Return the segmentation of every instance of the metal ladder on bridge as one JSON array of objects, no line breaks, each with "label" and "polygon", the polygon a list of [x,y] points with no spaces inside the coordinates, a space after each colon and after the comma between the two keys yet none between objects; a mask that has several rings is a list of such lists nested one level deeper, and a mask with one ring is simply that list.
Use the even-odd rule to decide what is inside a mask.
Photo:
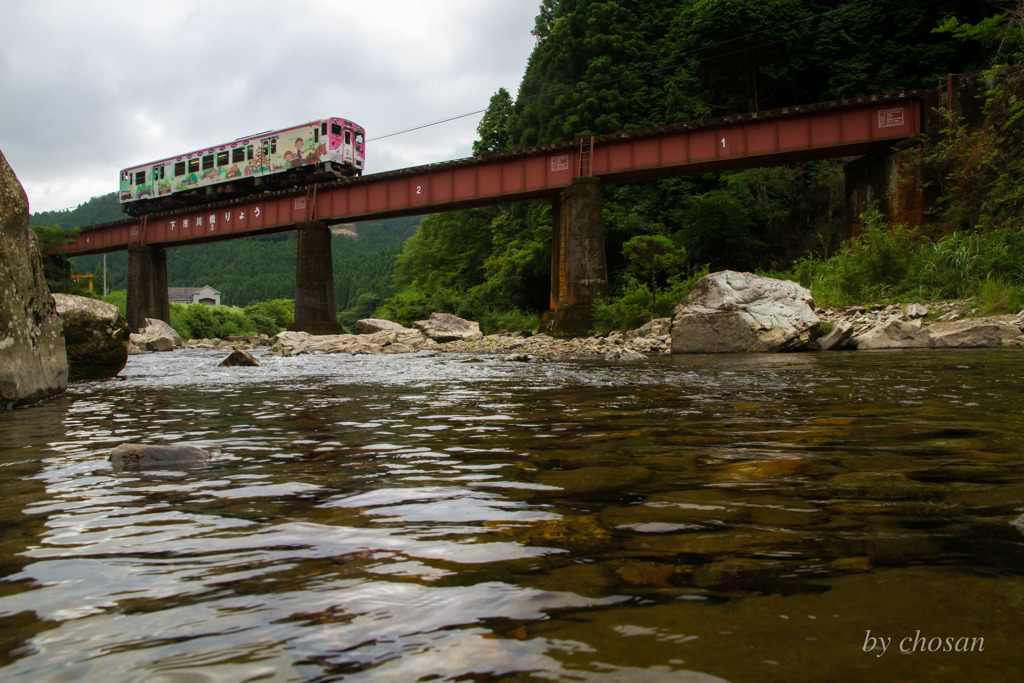
[{"label": "metal ladder on bridge", "polygon": [[947,113],[947,128],[953,129],[953,80],[955,75],[951,73],[939,79],[938,95],[939,99],[939,108],[944,109]]},{"label": "metal ladder on bridge", "polygon": [[317,183],[313,183],[307,187],[305,202],[305,222],[313,222],[315,215],[315,207],[317,192]]},{"label": "metal ladder on bridge", "polygon": [[593,175],[593,159],[594,135],[588,138],[580,138],[579,160],[578,177],[589,177]]}]

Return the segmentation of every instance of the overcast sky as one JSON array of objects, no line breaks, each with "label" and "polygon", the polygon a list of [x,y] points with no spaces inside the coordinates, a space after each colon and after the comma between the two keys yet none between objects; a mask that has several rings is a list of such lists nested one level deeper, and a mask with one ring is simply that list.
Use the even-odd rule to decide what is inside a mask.
[{"label": "overcast sky", "polygon": [[367,174],[469,156],[482,113],[418,131],[374,141],[376,137],[486,108],[491,96],[502,86],[515,96],[535,39],[530,33],[540,0],[192,0],[0,0],[0,149],[26,189],[32,211],[70,209],[93,197],[117,190],[118,170],[258,132],[331,116],[350,118],[367,130]]}]

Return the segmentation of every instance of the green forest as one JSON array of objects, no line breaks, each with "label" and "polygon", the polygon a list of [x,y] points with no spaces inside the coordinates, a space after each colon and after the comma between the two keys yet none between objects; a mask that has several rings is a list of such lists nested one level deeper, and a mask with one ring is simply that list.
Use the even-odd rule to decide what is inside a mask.
[{"label": "green forest", "polygon": [[[935,87],[943,75],[1005,68],[989,96],[991,109],[1006,108],[996,134],[982,140],[954,121],[941,139],[926,140],[917,168],[923,180],[940,191],[926,231],[887,225],[872,213],[858,239],[847,240],[842,159],[603,188],[605,235],[612,296],[595,311],[596,330],[627,329],[669,312],[702,273],[726,268],[758,271],[801,280],[822,304],[861,303],[883,299],[975,296],[987,280],[1008,306],[1024,306],[1024,240],[1020,237],[1022,167],[1011,143],[1022,90],[1013,68],[1020,65],[1022,3],[771,0],[765,2],[681,0],[544,0],[535,22],[536,42],[516,98],[499,88],[480,124],[476,154],[678,122],[856,96]],[[442,309],[498,327],[520,323],[548,306],[550,204],[540,202],[428,216],[400,253],[394,279],[399,291],[382,307],[381,315],[405,322]],[[973,154],[978,169],[967,183],[952,177]]]},{"label": "green forest", "polygon": [[[480,123],[475,156],[580,137],[841,98],[934,87],[948,73],[988,72],[988,125],[982,132],[951,119],[948,130],[923,142],[911,171],[936,199],[923,227],[890,225],[877,212],[863,216],[863,231],[847,240],[842,159],[603,187],[605,235],[612,294],[595,310],[595,330],[627,329],[669,312],[700,274],[725,268],[759,271],[800,280],[825,305],[918,299],[984,297],[989,311],[1024,306],[1024,145],[1019,118],[1024,114],[1024,78],[1021,74],[1023,1],[794,0],[542,0],[533,30],[535,45],[516,96],[499,87]],[[536,327],[549,302],[551,202],[535,201],[358,225],[358,237],[333,237],[337,304],[343,324],[372,315],[407,324],[441,310],[479,321],[485,332]],[[170,286],[214,286],[232,306],[291,297],[293,288],[295,237],[280,235],[169,250],[168,263]],[[74,211],[36,214],[32,224],[66,228],[120,218],[114,196],[93,199]],[[109,287],[123,288],[126,256],[107,257]],[[74,259],[78,272],[100,273],[99,257]]]}]

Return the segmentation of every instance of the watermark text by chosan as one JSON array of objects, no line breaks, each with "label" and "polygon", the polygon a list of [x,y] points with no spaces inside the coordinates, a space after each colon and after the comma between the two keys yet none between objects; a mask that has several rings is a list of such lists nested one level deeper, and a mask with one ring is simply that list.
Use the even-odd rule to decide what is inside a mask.
[{"label": "watermark text by chosan", "polygon": [[864,643],[861,649],[865,652],[876,652],[876,657],[881,657],[891,650],[898,649],[902,654],[921,653],[980,652],[984,651],[984,637],[954,636],[932,636],[924,635],[917,629],[913,635],[900,638],[875,635],[868,629],[865,633]]}]

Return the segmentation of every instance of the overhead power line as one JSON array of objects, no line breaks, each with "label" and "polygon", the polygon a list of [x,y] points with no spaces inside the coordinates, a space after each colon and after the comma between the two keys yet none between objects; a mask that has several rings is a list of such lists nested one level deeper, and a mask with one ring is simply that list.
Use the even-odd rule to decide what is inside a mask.
[{"label": "overhead power line", "polygon": [[[709,45],[675,53],[656,61],[643,62],[588,80],[582,80],[521,98],[517,98],[515,102],[536,100],[545,97],[565,94],[585,85],[600,86],[620,81],[631,75],[638,76],[658,73],[677,67],[676,59],[728,45],[735,42],[748,39],[760,34],[814,21],[839,12],[857,8],[877,0],[859,0],[861,1],[828,10],[818,14],[754,31]],[[381,135],[367,140],[369,142],[396,136],[487,112],[485,108]],[[783,40],[778,39],[711,56],[708,60],[730,57],[749,51],[771,46]],[[670,59],[670,64],[638,71],[637,68],[647,65],[653,66]],[[941,0],[925,0],[916,4],[918,8],[934,4]],[[906,8],[898,7],[879,16],[884,16]]]}]

